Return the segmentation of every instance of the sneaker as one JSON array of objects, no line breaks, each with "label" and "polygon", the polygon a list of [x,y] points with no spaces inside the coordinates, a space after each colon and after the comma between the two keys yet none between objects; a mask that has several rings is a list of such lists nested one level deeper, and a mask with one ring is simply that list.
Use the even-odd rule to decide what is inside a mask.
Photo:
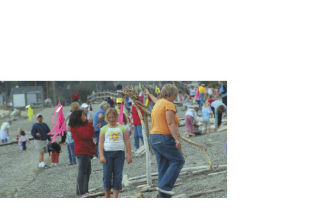
[{"label": "sneaker", "polygon": [[167,191],[162,189],[158,187],[157,186],[156,190],[165,194],[173,196],[171,195],[175,195],[175,192],[171,191]]}]

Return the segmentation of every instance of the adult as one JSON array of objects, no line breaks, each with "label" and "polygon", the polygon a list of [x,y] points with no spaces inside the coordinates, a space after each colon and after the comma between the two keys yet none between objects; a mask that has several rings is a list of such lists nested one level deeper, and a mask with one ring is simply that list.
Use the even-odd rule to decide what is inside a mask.
[{"label": "adult", "polygon": [[78,172],[77,181],[76,194],[78,197],[82,197],[88,194],[88,188],[89,180],[91,172],[91,160],[96,152],[96,147],[93,141],[94,135],[94,130],[92,122],[88,121],[86,115],[83,110],[77,110],[71,114],[69,123],[70,129],[74,143],[75,155],[76,153],[78,164]]},{"label": "adult", "polygon": [[[132,108],[132,113],[131,111],[132,117],[134,128],[134,138],[135,144],[134,142],[135,150],[138,150],[139,146],[139,140],[140,138],[143,143],[143,138],[141,122],[140,118],[138,114],[138,112],[136,108],[136,105],[133,105]],[[139,109],[143,118],[144,118],[144,113],[140,106],[138,106]]]},{"label": "adult", "polygon": [[205,95],[206,91],[205,88],[205,84],[201,84],[198,89],[199,89],[200,100],[199,107],[200,112],[202,109],[202,107],[205,101]]},{"label": "adult", "polygon": [[48,151],[48,141],[51,141],[51,137],[48,133],[50,132],[50,129],[47,124],[43,122],[43,115],[41,114],[37,114],[36,118],[38,122],[33,125],[31,131],[31,135],[32,135],[34,139],[39,153],[40,153],[39,158],[39,166],[40,168],[44,168],[45,166],[44,157],[44,153],[47,153]]},{"label": "adult", "polygon": [[219,94],[221,95],[222,101],[227,107],[227,88],[223,83],[222,81],[218,81],[219,87]]},{"label": "adult", "polygon": [[81,105],[81,109],[85,112],[86,115],[88,120],[93,120],[94,116],[94,113],[91,111],[89,109],[90,106],[86,103],[84,103]]},{"label": "adult", "polygon": [[158,196],[162,198],[163,197],[169,197],[173,194],[172,190],[185,161],[182,155],[181,150],[180,135],[178,131],[178,122],[179,120],[176,113],[177,111],[173,101],[177,98],[178,90],[176,86],[172,84],[165,84],[161,91],[161,99],[156,102],[153,108],[151,116],[150,144],[156,156],[158,169]]},{"label": "adult", "polygon": [[10,139],[9,134],[9,128],[11,127],[12,121],[10,120],[6,122],[3,122],[0,129],[0,139],[2,143],[7,143],[9,140]]},{"label": "adult", "polygon": [[[106,101],[102,101],[99,106],[99,109],[95,113],[93,119],[93,125],[95,133],[96,143],[96,152],[95,156],[98,157],[99,153],[98,148],[99,140],[100,128],[104,125],[106,125],[107,124],[103,122],[105,117],[105,113],[106,111],[110,106],[108,102]],[[102,114],[102,116],[103,120],[101,122],[101,115],[99,121],[99,115]]]},{"label": "adult", "polygon": [[220,127],[222,120],[222,113],[227,111],[227,107],[224,103],[219,100],[216,100],[212,102],[211,105],[212,112],[214,113],[215,121],[215,126],[214,131],[218,131],[216,130]]}]

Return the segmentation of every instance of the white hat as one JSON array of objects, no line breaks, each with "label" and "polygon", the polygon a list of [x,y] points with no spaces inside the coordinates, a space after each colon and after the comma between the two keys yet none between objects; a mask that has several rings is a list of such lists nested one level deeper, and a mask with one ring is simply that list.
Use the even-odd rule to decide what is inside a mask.
[{"label": "white hat", "polygon": [[87,103],[83,103],[81,106],[81,110],[82,109],[89,107]]},{"label": "white hat", "polygon": [[41,117],[39,116],[43,117],[44,116],[40,113],[39,112],[36,116],[36,118]]}]

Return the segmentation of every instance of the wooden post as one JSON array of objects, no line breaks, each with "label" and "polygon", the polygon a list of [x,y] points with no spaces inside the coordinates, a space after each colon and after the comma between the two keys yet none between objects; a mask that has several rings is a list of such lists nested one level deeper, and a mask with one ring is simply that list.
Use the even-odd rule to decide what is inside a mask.
[{"label": "wooden post", "polygon": [[[145,149],[146,159],[146,172],[147,184],[150,186],[152,186],[151,167],[151,159],[150,155],[148,139],[146,131],[146,126],[143,119],[142,115],[138,106],[136,104],[135,107],[138,113],[141,123],[142,127],[143,139]],[[146,118],[146,113],[145,116]]]}]

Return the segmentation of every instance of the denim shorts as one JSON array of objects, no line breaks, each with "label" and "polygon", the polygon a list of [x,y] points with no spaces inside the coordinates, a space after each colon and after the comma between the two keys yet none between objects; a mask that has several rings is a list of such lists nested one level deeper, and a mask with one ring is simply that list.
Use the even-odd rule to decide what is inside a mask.
[{"label": "denim shorts", "polygon": [[103,164],[103,177],[104,189],[109,191],[112,187],[114,190],[121,190],[122,188],[122,176],[124,163],[125,157],[125,152],[123,151],[104,151],[104,155],[106,160],[106,164]]}]

